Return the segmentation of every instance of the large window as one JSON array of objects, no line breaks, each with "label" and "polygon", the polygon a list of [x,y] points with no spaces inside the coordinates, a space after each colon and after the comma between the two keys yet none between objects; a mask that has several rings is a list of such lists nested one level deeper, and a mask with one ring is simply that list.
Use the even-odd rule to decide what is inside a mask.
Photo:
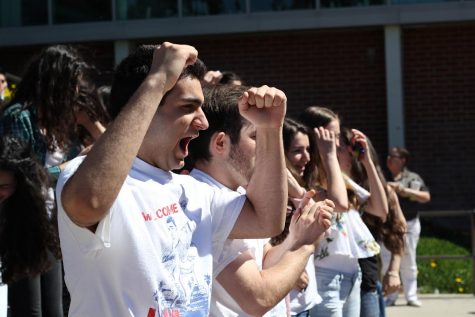
[{"label": "large window", "polygon": [[0,0],[0,27],[9,27],[87,22],[120,20],[151,19],[170,17],[184,17],[251,13],[258,12],[263,12],[297,10],[308,10],[350,7],[361,7],[379,5],[404,5],[439,2],[452,2],[471,1],[475,0],[96,0],[92,1],[78,0]]},{"label": "large window", "polygon": [[211,15],[226,14],[246,13],[246,0],[182,0],[183,6],[183,15],[186,16]]},{"label": "large window", "polygon": [[111,0],[96,0],[92,1],[76,0],[52,0],[53,23],[55,24],[100,21],[108,21],[112,19],[112,15]]},{"label": "large window", "polygon": [[48,0],[24,0],[18,1],[4,0],[0,0],[0,26],[10,27],[15,26],[22,26],[37,25],[48,24]]},{"label": "large window", "polygon": [[[416,4],[427,3],[440,2],[444,2],[455,1],[453,0],[388,0],[386,1],[390,1],[390,3],[395,5],[402,4]],[[466,0],[461,0],[464,1]],[[458,0],[454,0],[456,1]]]},{"label": "large window", "polygon": [[315,8],[315,0],[251,0],[251,12],[266,11],[281,11],[285,10],[306,9],[311,9]]},{"label": "large window", "polygon": [[113,0],[116,1],[116,9],[117,19],[121,20],[130,19],[144,19],[164,17],[170,17],[178,15],[178,7],[177,0]]},{"label": "large window", "polygon": [[[386,4],[386,0],[320,0],[320,7],[323,8],[331,8],[344,7],[365,6],[379,5]],[[411,0],[409,1],[413,1],[415,0]]]}]

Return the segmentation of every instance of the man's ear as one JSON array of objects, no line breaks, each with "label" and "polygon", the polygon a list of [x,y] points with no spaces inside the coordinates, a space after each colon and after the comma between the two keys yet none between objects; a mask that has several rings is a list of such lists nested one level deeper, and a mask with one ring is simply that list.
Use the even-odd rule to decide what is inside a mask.
[{"label": "man's ear", "polygon": [[226,155],[229,150],[230,141],[229,137],[226,133],[222,132],[218,132],[214,134],[213,133],[210,144],[210,151],[213,157],[214,156],[221,156]]}]

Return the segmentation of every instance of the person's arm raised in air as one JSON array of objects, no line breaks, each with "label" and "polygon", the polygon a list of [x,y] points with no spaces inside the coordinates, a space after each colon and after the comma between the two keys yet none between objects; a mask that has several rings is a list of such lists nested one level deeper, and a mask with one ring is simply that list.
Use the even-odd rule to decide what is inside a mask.
[{"label": "person's arm raised in air", "polygon": [[388,202],[385,190],[376,170],[376,168],[371,158],[366,137],[361,131],[352,128],[353,137],[352,142],[361,144],[364,149],[364,154],[360,155],[360,160],[367,173],[369,186],[369,191],[371,195],[366,203],[365,210],[369,213],[380,218],[385,222],[388,212]]},{"label": "person's arm raised in air", "polygon": [[[335,212],[343,212],[348,210],[348,197],[344,181],[338,161],[336,151],[336,142],[334,132],[328,130],[322,127],[314,129],[318,152],[316,155],[320,155],[321,161],[324,167],[327,177],[327,190],[319,190],[313,200],[321,200],[328,199],[335,203]],[[304,188],[300,186],[291,173],[287,170],[289,198],[301,198],[306,192]]]},{"label": "person's arm raised in air", "polygon": [[335,211],[339,212],[348,211],[348,197],[345,184],[337,157],[336,148],[336,137],[334,132],[321,127],[314,129],[315,136],[319,154],[326,173],[327,182],[326,197],[335,203]]},{"label": "person's arm raised in air", "polygon": [[[217,280],[236,301],[245,312],[251,315],[261,316],[282,300],[295,285],[304,270],[308,260],[326,229],[330,228],[333,209],[333,203],[327,200],[316,204],[309,204],[305,208],[296,210],[292,218],[289,230],[289,235],[282,244],[275,247],[266,247],[262,272],[259,270],[255,260],[249,252],[244,253],[234,260],[217,276]],[[315,194],[310,192],[306,194],[307,198]]]},{"label": "person's arm raised in air", "polygon": [[284,228],[288,190],[286,170],[284,155],[282,133],[283,121],[285,116],[287,99],[283,92],[273,87],[263,86],[257,88],[251,88],[244,93],[239,100],[238,104],[241,115],[256,127],[256,160],[254,172],[246,189],[247,200],[233,228],[229,238],[250,238],[275,236],[281,232]]},{"label": "person's arm raised in air", "polygon": [[67,182],[62,192],[61,198],[64,209],[73,222],[80,226],[91,227],[103,219],[115,200],[138,152],[151,121],[165,93],[174,86],[184,68],[196,61],[198,53],[195,48],[185,45],[178,45],[166,42],[155,50],[149,74],[130,99],[120,113],[97,142],[75,173]]}]

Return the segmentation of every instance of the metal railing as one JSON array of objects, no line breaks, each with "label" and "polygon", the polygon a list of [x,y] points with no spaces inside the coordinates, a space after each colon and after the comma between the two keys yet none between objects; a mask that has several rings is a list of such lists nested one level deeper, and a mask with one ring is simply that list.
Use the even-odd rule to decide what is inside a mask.
[{"label": "metal railing", "polygon": [[475,209],[473,210],[462,210],[448,211],[444,210],[438,211],[423,211],[419,212],[419,217],[424,218],[447,217],[455,217],[468,216],[470,219],[470,225],[471,247],[471,255],[431,255],[417,256],[418,260],[446,259],[455,260],[472,260],[472,288],[474,296],[475,294]]}]

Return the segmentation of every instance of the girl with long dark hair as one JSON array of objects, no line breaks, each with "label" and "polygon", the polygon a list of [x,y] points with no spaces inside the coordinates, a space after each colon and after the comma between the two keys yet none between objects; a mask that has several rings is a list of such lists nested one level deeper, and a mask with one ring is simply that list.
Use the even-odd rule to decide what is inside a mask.
[{"label": "girl with long dark hair", "polygon": [[[0,141],[0,269],[2,281],[10,286],[9,293],[12,316],[22,316],[41,315],[41,311],[32,310],[36,301],[44,302],[43,316],[58,316],[62,314],[61,290],[56,287],[48,287],[52,284],[61,284],[61,267],[59,263],[60,255],[59,241],[56,229],[50,219],[45,200],[45,192],[48,184],[46,172],[33,156],[29,146],[12,137],[3,137]],[[39,288],[43,284],[43,293],[32,292],[31,296],[18,296],[17,292],[28,285],[28,289]],[[41,276],[47,272],[47,276]],[[51,269],[57,267],[56,271]]]},{"label": "girl with long dark hair", "polygon": [[[318,128],[322,127],[335,134],[338,160],[347,188],[348,208],[345,212],[339,213],[335,219],[328,236],[320,245],[320,249],[315,252],[315,262],[318,290],[323,301],[312,309],[312,315],[325,316],[342,316],[347,317],[360,316],[360,286],[362,281],[360,267],[357,259],[372,257],[379,252],[379,246],[361,219],[359,211],[363,209],[383,218],[387,213],[387,203],[383,187],[378,178],[371,158],[362,151],[360,160],[371,179],[369,189],[371,193],[349,185],[351,181],[351,147],[344,143],[343,133],[340,129],[340,119],[336,113],[326,107],[313,106],[306,108],[299,118],[310,128]],[[365,149],[366,139],[362,133],[356,130],[352,130],[351,145],[358,143]],[[319,171],[319,181],[325,183],[326,176],[323,171]]]},{"label": "girl with long dark hair", "polygon": [[[315,190],[317,193],[314,200],[332,199],[335,203],[335,210],[340,212],[347,209],[347,200],[346,191],[336,154],[335,134],[322,127],[312,131],[302,124],[290,118],[286,118],[283,127],[283,139],[289,183],[289,212],[287,216],[284,232],[271,240],[272,244],[279,244],[284,240],[289,232],[289,224],[296,207],[296,198],[301,198],[307,190]],[[308,260],[305,270],[290,293],[290,308],[292,316],[301,317],[310,317],[310,310],[316,305],[321,303],[322,299],[318,293],[315,269],[314,254]],[[321,178],[323,172],[326,177]]]},{"label": "girl with long dark hair", "polygon": [[[105,129],[103,124],[108,120],[92,80],[93,68],[85,62],[76,49],[65,45],[56,45],[45,48],[28,66],[12,100],[4,110],[0,122],[0,135],[9,135],[28,145],[33,151],[31,158],[36,160],[48,173],[48,183],[45,190],[46,206],[51,221],[55,208],[54,187],[65,162],[75,157],[84,148],[100,136]],[[61,261],[57,259],[48,271],[42,273],[38,283],[36,274],[41,271],[33,271],[22,279],[9,283],[9,300],[13,316],[62,316],[62,274]],[[51,297],[45,301],[44,289],[51,290]],[[37,171],[39,177],[41,172]]]}]

